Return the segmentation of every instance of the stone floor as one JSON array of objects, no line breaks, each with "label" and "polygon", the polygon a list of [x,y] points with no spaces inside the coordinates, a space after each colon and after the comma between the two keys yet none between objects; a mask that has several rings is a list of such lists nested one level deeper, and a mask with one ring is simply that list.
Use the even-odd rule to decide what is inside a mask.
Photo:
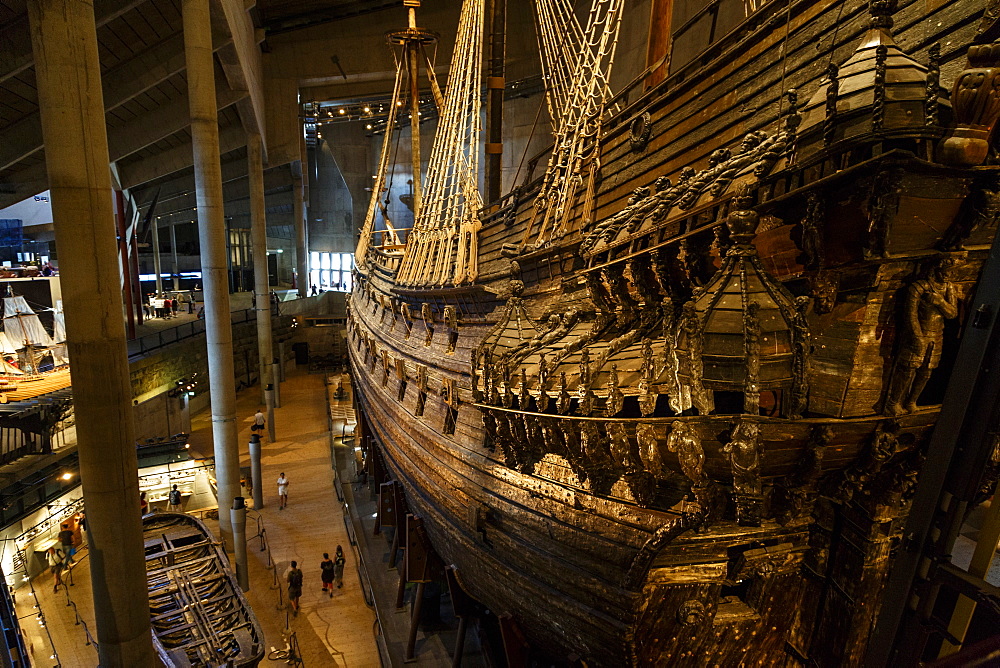
[{"label": "stone floor", "polygon": [[[355,551],[351,547],[342,511],[333,486],[332,454],[324,377],[291,372],[282,387],[282,407],[275,411],[278,440],[264,445],[262,459],[265,507],[249,513],[247,529],[251,588],[247,595],[263,627],[266,647],[283,647],[285,631],[295,632],[306,666],[366,667],[382,665],[376,640],[376,618],[362,591]],[[53,576],[44,573],[32,582],[38,602],[28,586],[16,590],[17,610],[38,666],[58,665],[55,656],[61,666],[97,666],[97,652],[87,644],[85,627],[94,633],[87,549],[83,549],[70,573],[74,585],[53,593]],[[347,558],[343,588],[331,598],[321,594],[319,567],[323,552],[333,553],[342,544]],[[284,597],[284,579],[290,560],[297,560],[306,575],[300,615],[292,616]],[[256,387],[238,396],[242,465],[249,466],[247,450],[250,420],[259,403]],[[210,416],[206,413],[193,418],[192,450],[211,456]],[[288,508],[279,511],[274,481],[282,471],[290,479]],[[258,518],[270,550],[260,551]],[[334,432],[341,434],[342,424],[334,423]],[[277,567],[268,568],[269,553]],[[55,652],[51,647],[46,630],[54,640]],[[76,606],[67,605],[68,595]]]}]

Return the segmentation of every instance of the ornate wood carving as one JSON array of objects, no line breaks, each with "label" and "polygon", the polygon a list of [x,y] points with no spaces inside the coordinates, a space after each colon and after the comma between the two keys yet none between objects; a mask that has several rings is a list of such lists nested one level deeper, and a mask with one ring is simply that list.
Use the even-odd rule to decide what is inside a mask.
[{"label": "ornate wood carving", "polygon": [[839,68],[835,63],[830,62],[827,69],[826,110],[826,114],[823,126],[823,133],[824,143],[828,146],[834,142],[837,124],[837,103],[839,91],[839,82],[838,80]]},{"label": "ornate wood carving", "polygon": [[902,315],[898,328],[898,349],[886,399],[886,412],[893,415],[905,413],[915,410],[918,399],[926,384],[941,358],[944,335],[945,321],[958,316],[958,293],[953,274],[954,270],[962,264],[966,256],[961,254],[941,255],[923,277],[910,285],[906,292]]},{"label": "ornate wood carving", "polygon": [[418,364],[416,368],[416,383],[418,391],[417,397],[417,401],[414,413],[418,417],[423,415],[426,400],[427,390],[427,365]]},{"label": "ornate wood carving", "polygon": [[733,430],[730,441],[723,447],[723,452],[729,456],[732,471],[737,523],[743,526],[761,526],[763,498],[762,480],[760,472],[761,444],[759,426],[756,422],[740,419]]},{"label": "ornate wood carving", "polygon": [[617,365],[613,364],[609,373],[608,388],[608,395],[605,407],[605,416],[612,417],[616,415],[622,410],[624,402],[624,396],[618,386],[619,384],[617,369]]},{"label": "ornate wood carving", "polygon": [[702,487],[707,482],[703,472],[705,456],[698,434],[688,422],[681,420],[675,420],[671,425],[667,440],[667,447],[669,451],[676,452],[681,469],[684,474],[691,482],[693,487]]},{"label": "ornate wood carving", "polygon": [[876,133],[882,132],[884,128],[886,95],[886,61],[888,50],[887,45],[881,44],[875,49],[875,67],[872,115],[872,130]]},{"label": "ornate wood carving", "polygon": [[424,345],[428,346],[431,344],[434,332],[434,315],[430,304],[426,303],[421,303],[421,314],[425,329],[425,336]]},{"label": "ornate wood carving", "polygon": [[794,473],[786,477],[776,489],[776,514],[780,522],[786,523],[809,514],[812,510],[812,504],[815,499],[818,484],[822,471],[822,465],[827,444],[831,441],[834,435],[833,429],[827,425],[816,425],[812,430],[801,457],[798,462]]},{"label": "ornate wood carving", "polygon": [[940,95],[940,42],[933,43],[928,52],[926,89],[925,96],[925,123],[929,126],[935,127],[939,125],[938,103]]},{"label": "ornate wood carving", "polygon": [[1000,95],[996,94],[1000,86],[1000,44],[973,45],[968,51],[969,65],[956,79],[952,90],[951,99],[955,121],[955,126],[938,146],[938,159],[945,163],[966,166],[981,165],[989,153],[989,138],[1000,116]]},{"label": "ornate wood carving", "polygon": [[805,413],[808,405],[809,381],[809,359],[811,344],[811,336],[807,316],[807,312],[811,299],[806,296],[795,297],[795,314],[792,322],[793,374],[787,413],[792,419],[797,419]]},{"label": "ornate wood carving", "polygon": [[693,300],[684,305],[679,325],[679,329],[686,338],[690,376],[689,388],[691,403],[698,410],[700,415],[707,415],[715,408],[712,396],[705,388],[702,381],[703,377],[702,346],[702,325]]},{"label": "ornate wood carving", "polygon": [[[761,361],[760,340],[761,336],[759,312],[760,306],[756,301],[745,305],[743,326],[744,332],[744,352],[746,363],[746,374],[744,384],[744,401],[743,412],[750,415],[759,414],[760,394],[759,376]],[[747,296],[745,291],[742,296],[745,303]],[[742,285],[746,285],[745,276]]]},{"label": "ornate wood carving", "polygon": [[630,125],[629,137],[631,149],[637,152],[643,151],[647,146],[651,132],[651,118],[649,112],[643,112],[634,119]]},{"label": "ornate wood carving", "polygon": [[640,459],[645,470],[657,477],[662,477],[667,470],[656,435],[656,430],[654,426],[648,423],[638,423],[636,427],[636,437]]}]

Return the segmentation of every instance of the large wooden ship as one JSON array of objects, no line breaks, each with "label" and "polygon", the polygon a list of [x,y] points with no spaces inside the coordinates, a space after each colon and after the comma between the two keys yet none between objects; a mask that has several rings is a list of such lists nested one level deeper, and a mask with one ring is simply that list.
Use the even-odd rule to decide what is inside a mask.
[{"label": "large wooden ship", "polygon": [[[460,77],[454,60],[431,162],[409,236],[379,223],[374,199],[359,246],[348,328],[361,439],[375,480],[403,486],[397,506],[419,517],[430,543],[468,593],[518,628],[539,657],[589,665],[857,665],[861,662],[961,330],[969,324],[968,303],[996,231],[998,175],[991,141],[999,112],[1000,46],[987,43],[997,30],[995,4],[828,0],[746,3],[747,18],[695,59],[638,95],[607,90],[623,2],[596,0],[585,28],[558,11],[566,2],[539,0],[539,23],[565,31],[542,45],[578,34],[581,56],[570,69],[543,53],[556,138],[546,172],[481,210],[475,186],[477,120],[458,126],[464,104],[478,101],[478,63]],[[475,51],[482,2],[467,0],[455,54]]]}]

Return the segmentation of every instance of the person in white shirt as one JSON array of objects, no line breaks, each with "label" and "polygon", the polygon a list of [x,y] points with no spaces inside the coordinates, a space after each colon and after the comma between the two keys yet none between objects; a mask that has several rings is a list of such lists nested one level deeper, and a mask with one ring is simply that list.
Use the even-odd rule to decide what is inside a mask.
[{"label": "person in white shirt", "polygon": [[253,423],[251,426],[251,430],[261,435],[264,430],[266,419],[264,414],[261,408],[259,408],[253,417]]},{"label": "person in white shirt", "polygon": [[279,499],[279,510],[287,506],[287,490],[289,482],[283,471],[277,480]]}]

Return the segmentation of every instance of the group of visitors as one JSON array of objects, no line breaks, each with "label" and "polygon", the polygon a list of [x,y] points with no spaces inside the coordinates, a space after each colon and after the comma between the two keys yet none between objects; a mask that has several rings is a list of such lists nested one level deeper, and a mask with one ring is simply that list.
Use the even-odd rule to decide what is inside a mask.
[{"label": "group of visitors", "polygon": [[[344,567],[346,561],[342,547],[338,544],[333,560],[328,553],[323,553],[323,559],[320,564],[320,568],[322,587],[322,593],[327,594],[333,598],[334,583],[337,588],[342,588]],[[287,591],[293,610],[293,615],[298,616],[303,585],[303,571],[298,568],[297,561],[293,560],[286,577],[288,585]]]},{"label": "group of visitors", "polygon": [[149,296],[148,304],[144,304],[144,311],[147,318],[152,317],[165,319],[176,317],[184,302],[184,295],[179,293],[173,297],[163,294],[153,294]]}]

